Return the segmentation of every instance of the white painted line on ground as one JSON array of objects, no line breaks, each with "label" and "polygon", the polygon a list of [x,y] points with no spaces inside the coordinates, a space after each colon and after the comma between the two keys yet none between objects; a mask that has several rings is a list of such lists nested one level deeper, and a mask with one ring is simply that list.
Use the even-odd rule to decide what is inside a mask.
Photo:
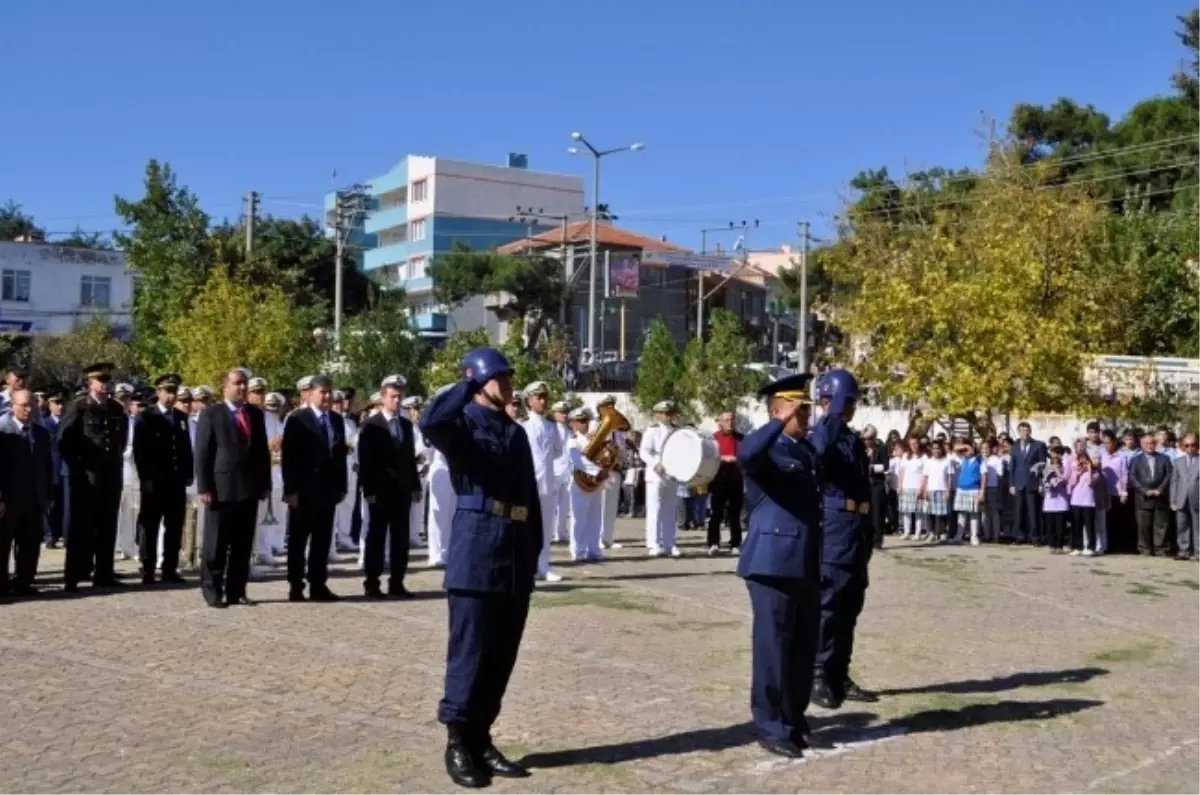
[{"label": "white painted line on ground", "polygon": [[1094,780],[1088,784],[1088,789],[1094,789],[1106,782],[1127,776],[1165,761],[1186,749],[1200,742],[1199,738],[1191,738],[1157,753],[1153,756],[1142,760],[1132,767],[1111,773]]}]

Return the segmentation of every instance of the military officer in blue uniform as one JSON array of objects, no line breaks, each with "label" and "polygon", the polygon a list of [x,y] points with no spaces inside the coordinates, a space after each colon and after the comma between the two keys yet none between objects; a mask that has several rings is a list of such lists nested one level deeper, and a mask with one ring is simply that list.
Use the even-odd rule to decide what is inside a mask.
[{"label": "military officer in blue uniform", "polygon": [[463,787],[487,787],[493,776],[524,777],[529,772],[504,757],[494,745],[489,731],[497,718],[522,637],[543,538],[539,499],[532,455],[525,431],[504,410],[512,398],[512,367],[500,352],[489,347],[471,350],[462,361],[463,380],[433,397],[420,418],[419,428],[431,445],[445,455],[456,500],[445,573],[450,628],[444,696],[438,707],[438,720],[448,728],[445,764],[452,781]]},{"label": "military officer in blue uniform", "polygon": [[751,709],[760,745],[768,751],[786,757],[799,757],[807,744],[808,726],[804,715],[810,698],[819,619],[821,533],[820,457],[828,439],[838,432],[840,419],[831,413],[806,437],[811,408],[808,374],[789,375],[764,387],[758,394],[768,399],[770,422],[747,435],[739,445],[738,459],[745,477],[749,512],[748,533],[739,558],[738,575],[746,581],[753,613]]},{"label": "military officer in blue uniform", "polygon": [[864,444],[846,425],[854,416],[859,394],[858,382],[849,371],[838,369],[825,373],[817,383],[818,400],[826,415],[840,415],[841,423],[820,458],[824,479],[822,504],[824,509],[820,634],[811,699],[821,707],[836,709],[846,700],[869,702],[878,701],[876,695],[859,687],[849,675],[856,622],[862,610],[868,582],[867,570],[873,547],[870,517],[870,460]]}]

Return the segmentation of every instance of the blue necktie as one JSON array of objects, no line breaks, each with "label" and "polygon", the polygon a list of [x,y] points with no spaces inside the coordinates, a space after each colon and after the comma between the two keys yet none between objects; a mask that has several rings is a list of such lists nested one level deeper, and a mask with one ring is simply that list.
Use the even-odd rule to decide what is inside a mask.
[{"label": "blue necktie", "polygon": [[332,433],[328,415],[323,413],[320,417],[319,423],[324,433],[327,444],[328,447],[332,442]]}]

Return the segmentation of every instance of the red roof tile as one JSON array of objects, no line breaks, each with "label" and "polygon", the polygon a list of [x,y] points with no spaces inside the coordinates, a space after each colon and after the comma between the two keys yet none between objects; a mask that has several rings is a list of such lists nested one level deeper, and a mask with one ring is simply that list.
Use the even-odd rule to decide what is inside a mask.
[{"label": "red roof tile", "polygon": [[[597,228],[597,242],[599,246],[676,251],[688,251],[686,248],[619,228],[607,223],[598,223]],[[563,230],[559,226],[536,235],[511,242],[498,248],[497,252],[507,254],[518,253],[532,249],[539,250],[559,247],[563,240]],[[590,241],[591,224],[588,219],[568,224],[566,237],[569,244],[586,243]]]}]

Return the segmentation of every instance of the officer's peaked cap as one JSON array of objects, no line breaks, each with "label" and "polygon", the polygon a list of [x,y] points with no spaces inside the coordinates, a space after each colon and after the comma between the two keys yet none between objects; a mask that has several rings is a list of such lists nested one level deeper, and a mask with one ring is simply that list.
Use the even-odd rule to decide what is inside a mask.
[{"label": "officer's peaked cap", "polygon": [[652,407],[652,411],[656,413],[674,413],[677,409],[674,401],[668,400],[664,400],[657,403]]},{"label": "officer's peaked cap", "polygon": [[381,389],[391,387],[402,389],[406,387],[407,383],[406,378],[402,375],[394,374],[386,377],[382,380],[380,385]]},{"label": "officer's peaked cap", "polygon": [[566,413],[570,411],[570,405],[566,400],[555,402],[551,407],[552,411],[557,413],[559,412]]},{"label": "officer's peaked cap", "polygon": [[591,415],[590,411],[585,407],[580,407],[570,412],[567,419],[574,421],[587,421],[590,419]]},{"label": "officer's peaked cap", "polygon": [[544,396],[549,394],[550,390],[548,385],[543,381],[534,381],[526,386],[523,391],[526,396],[542,395]]},{"label": "officer's peaked cap", "polygon": [[122,382],[117,384],[114,389],[114,393],[118,395],[130,395],[134,393],[134,387],[130,384]]},{"label": "officer's peaked cap", "polygon": [[407,397],[401,402],[401,406],[405,408],[413,408],[422,406],[424,402],[420,396],[413,395]]},{"label": "officer's peaked cap", "polygon": [[811,374],[794,374],[783,377],[765,385],[758,390],[758,396],[768,398],[777,396],[783,398],[811,402],[810,392]]},{"label": "officer's peaked cap", "polygon": [[307,375],[300,378],[296,383],[297,390],[304,391],[312,388],[314,376],[311,375]]},{"label": "officer's peaked cap", "polygon": [[267,387],[267,382],[265,378],[259,377],[253,377],[248,379],[247,386],[249,391],[265,391]]},{"label": "officer's peaked cap", "polygon": [[172,387],[179,388],[182,381],[181,377],[177,374],[171,373],[161,375],[153,382],[156,388]]},{"label": "officer's peaked cap", "polygon": [[87,366],[84,370],[86,379],[98,379],[103,380],[110,379],[112,371],[116,367],[112,362],[100,362]]},{"label": "officer's peaked cap", "polygon": [[328,375],[322,374],[312,375],[310,387],[313,388],[332,388],[333,384],[332,380]]},{"label": "officer's peaked cap", "polygon": [[279,407],[284,403],[284,399],[282,395],[276,392],[271,392],[266,395],[264,399],[264,404],[268,407]]}]

